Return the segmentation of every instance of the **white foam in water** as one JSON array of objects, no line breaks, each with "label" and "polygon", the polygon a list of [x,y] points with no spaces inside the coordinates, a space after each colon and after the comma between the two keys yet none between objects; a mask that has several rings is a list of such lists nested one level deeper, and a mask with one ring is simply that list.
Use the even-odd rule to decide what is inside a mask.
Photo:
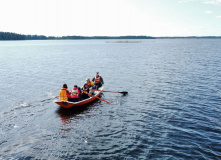
[{"label": "white foam in water", "polygon": [[46,93],[46,96],[50,98],[55,98],[55,97],[52,93],[48,92],[50,93]]},{"label": "white foam in water", "polygon": [[14,128],[18,128],[17,124],[16,126],[15,124]]},{"label": "white foam in water", "polygon": [[31,105],[29,104],[25,102],[19,105],[22,107],[27,107]]}]

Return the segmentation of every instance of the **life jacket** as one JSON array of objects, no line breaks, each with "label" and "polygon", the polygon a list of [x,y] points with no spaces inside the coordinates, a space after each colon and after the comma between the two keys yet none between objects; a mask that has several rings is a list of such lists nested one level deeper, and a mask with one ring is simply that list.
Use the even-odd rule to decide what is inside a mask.
[{"label": "life jacket", "polygon": [[74,87],[71,91],[71,98],[80,98],[78,97],[79,91],[77,87]]},{"label": "life jacket", "polygon": [[89,88],[94,85],[93,81],[90,81],[87,83]]},{"label": "life jacket", "polygon": [[101,83],[101,80],[100,75],[99,77],[95,77],[94,81],[96,82],[94,83]]},{"label": "life jacket", "polygon": [[62,101],[68,101],[67,90],[66,92],[67,89],[66,88],[62,88],[59,93],[59,100]]},{"label": "life jacket", "polygon": [[77,95],[71,95],[70,98],[79,98],[79,96]]}]

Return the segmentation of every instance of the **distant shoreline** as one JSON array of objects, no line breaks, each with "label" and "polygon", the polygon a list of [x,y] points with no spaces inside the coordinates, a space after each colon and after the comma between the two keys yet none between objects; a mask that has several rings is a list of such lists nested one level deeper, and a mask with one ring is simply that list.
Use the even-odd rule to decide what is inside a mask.
[{"label": "distant shoreline", "polygon": [[221,36],[190,36],[184,37],[180,36],[170,37],[160,37],[142,36],[90,36],[92,37],[86,36],[64,36],[60,37],[50,36],[49,37],[42,35],[24,35],[15,33],[7,32],[0,32],[0,41],[9,40],[90,40],[109,39],[107,40],[114,39],[221,39]]},{"label": "distant shoreline", "polygon": [[153,38],[160,39],[221,39],[221,36],[190,36],[184,37],[179,36],[175,37],[155,37]]}]

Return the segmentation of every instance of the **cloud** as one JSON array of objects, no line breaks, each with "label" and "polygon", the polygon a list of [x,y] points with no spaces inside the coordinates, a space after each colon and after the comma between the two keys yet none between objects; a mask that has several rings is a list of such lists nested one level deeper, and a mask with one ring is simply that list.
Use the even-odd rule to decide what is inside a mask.
[{"label": "cloud", "polygon": [[203,3],[206,4],[217,5],[221,4],[221,0],[204,0]]},{"label": "cloud", "polygon": [[179,0],[178,3],[182,3],[195,2],[200,2],[206,4],[217,5],[221,4],[221,0]]},{"label": "cloud", "polygon": [[194,1],[196,0],[181,0],[177,2],[181,3],[185,3]]},{"label": "cloud", "polygon": [[201,29],[205,28],[205,27],[201,25],[197,25],[195,26],[191,26],[196,29]]},{"label": "cloud", "polygon": [[214,12],[210,11],[205,11],[204,13],[208,14],[212,14]]},{"label": "cloud", "polygon": [[221,18],[221,16],[216,16],[216,18]]},{"label": "cloud", "polygon": [[207,4],[215,4],[215,1],[205,1],[202,3]]}]

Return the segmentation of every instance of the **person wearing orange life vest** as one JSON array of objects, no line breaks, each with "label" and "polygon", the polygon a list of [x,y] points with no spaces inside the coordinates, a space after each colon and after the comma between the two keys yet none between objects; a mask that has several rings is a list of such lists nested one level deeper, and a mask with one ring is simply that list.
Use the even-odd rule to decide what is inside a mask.
[{"label": "person wearing orange life vest", "polygon": [[60,90],[59,95],[59,100],[62,101],[68,101],[69,97],[70,99],[70,94],[68,90],[67,91],[67,87],[68,89],[67,84],[63,84],[63,88]]},{"label": "person wearing orange life vest", "polygon": [[101,84],[104,84],[103,78],[99,75],[99,72],[97,72],[96,75],[92,80],[93,81],[95,86],[96,86],[97,89],[103,85]]}]

